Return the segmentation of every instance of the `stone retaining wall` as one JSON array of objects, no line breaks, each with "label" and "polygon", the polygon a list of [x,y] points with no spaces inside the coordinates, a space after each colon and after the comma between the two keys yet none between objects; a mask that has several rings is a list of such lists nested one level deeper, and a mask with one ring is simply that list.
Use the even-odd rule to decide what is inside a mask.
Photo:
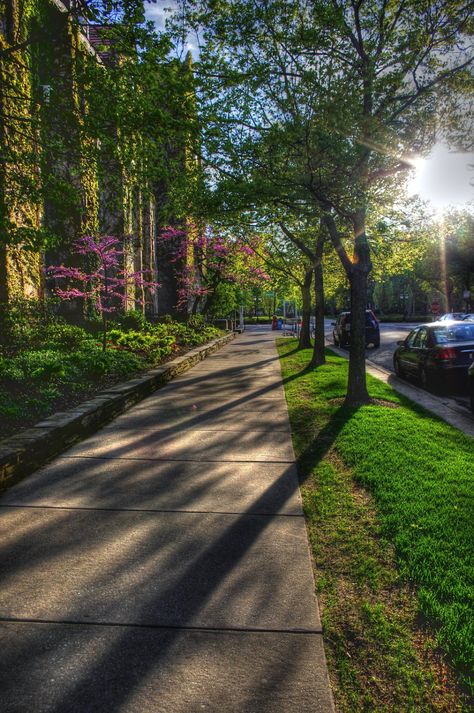
[{"label": "stone retaining wall", "polygon": [[67,411],[57,413],[15,436],[0,441],[0,491],[37,469],[47,461],[65,450],[73,444],[101,427],[118,415],[165,384],[179,374],[185,371],[232,340],[235,335],[231,333],[218,338],[140,376],[100,392],[93,398]]}]

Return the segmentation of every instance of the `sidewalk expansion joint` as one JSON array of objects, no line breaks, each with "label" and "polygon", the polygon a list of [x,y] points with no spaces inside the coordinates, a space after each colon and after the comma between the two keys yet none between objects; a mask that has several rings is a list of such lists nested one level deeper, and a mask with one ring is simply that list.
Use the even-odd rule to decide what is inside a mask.
[{"label": "sidewalk expansion joint", "polygon": [[178,458],[140,457],[112,456],[104,456],[80,454],[78,455],[61,455],[61,458],[73,460],[76,459],[86,459],[113,461],[147,461],[156,462],[209,463],[236,463],[273,464],[295,464],[294,459],[289,460],[242,460],[234,459],[230,460],[219,458],[210,460],[206,459]]},{"label": "sidewalk expansion joint", "polygon": [[247,627],[220,627],[186,626],[159,624],[129,623],[106,621],[67,620],[30,618],[0,617],[0,623],[24,625],[29,624],[42,625],[98,627],[159,630],[188,631],[222,633],[282,634],[311,636],[318,635],[322,635],[322,627],[309,628],[305,627],[300,628],[296,627],[282,628]]},{"label": "sidewalk expansion joint", "polygon": [[179,509],[163,508],[135,508],[76,506],[50,505],[3,503],[0,502],[0,513],[2,509],[25,509],[48,510],[75,511],[110,512],[126,512],[149,513],[174,513],[212,515],[246,516],[253,517],[271,517],[304,518],[303,513],[258,512],[253,512],[248,510],[242,511],[204,510]]}]

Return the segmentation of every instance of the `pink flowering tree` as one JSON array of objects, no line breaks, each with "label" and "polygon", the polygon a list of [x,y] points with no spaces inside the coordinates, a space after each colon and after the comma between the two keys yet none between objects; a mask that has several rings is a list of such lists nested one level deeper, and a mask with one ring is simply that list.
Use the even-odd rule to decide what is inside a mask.
[{"label": "pink flowering tree", "polygon": [[[65,282],[65,288],[55,287],[55,294],[63,300],[83,299],[93,305],[102,318],[102,347],[106,351],[107,339],[108,315],[119,310],[125,310],[132,290],[136,292],[135,288],[146,289],[152,293],[159,287],[158,283],[149,279],[150,271],[129,272],[124,266],[124,252],[119,247],[120,241],[112,236],[102,236],[97,239],[91,236],[83,236],[74,243],[74,253],[88,258],[87,262],[96,265],[89,271],[76,267],[52,266],[47,269],[47,276],[56,280]],[[134,297],[135,301],[142,302]]]},{"label": "pink flowering tree", "polygon": [[244,243],[229,236],[215,233],[211,230],[197,231],[194,225],[183,231],[169,226],[160,235],[161,245],[168,245],[168,259],[175,267],[175,274],[178,285],[178,301],[176,306],[179,310],[191,307],[191,313],[196,313],[199,309],[205,314],[213,307],[219,285],[232,284],[242,288],[260,286],[270,278],[261,265],[261,261],[251,244]]}]

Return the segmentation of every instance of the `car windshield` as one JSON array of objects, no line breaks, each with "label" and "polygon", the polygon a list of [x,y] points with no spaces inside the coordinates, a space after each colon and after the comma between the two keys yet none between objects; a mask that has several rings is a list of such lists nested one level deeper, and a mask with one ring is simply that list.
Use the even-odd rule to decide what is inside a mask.
[{"label": "car windshield", "polygon": [[448,325],[445,327],[442,326],[433,328],[434,339],[437,344],[442,344],[450,342],[464,342],[474,341],[474,323],[472,324],[461,324],[463,325],[456,324]]}]

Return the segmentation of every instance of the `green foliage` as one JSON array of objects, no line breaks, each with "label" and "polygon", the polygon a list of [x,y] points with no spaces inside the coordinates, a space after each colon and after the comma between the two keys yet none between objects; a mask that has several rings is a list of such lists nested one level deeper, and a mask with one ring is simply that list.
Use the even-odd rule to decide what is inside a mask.
[{"label": "green foliage", "polygon": [[54,349],[70,351],[77,349],[85,342],[91,339],[91,336],[83,329],[77,326],[68,324],[62,321],[58,321],[48,325],[44,329],[42,339],[45,344]]},{"label": "green foliage", "polygon": [[199,314],[194,314],[189,317],[187,324],[188,328],[197,330],[202,329],[205,325],[205,319],[203,315]]},{"label": "green foliage", "polygon": [[147,328],[149,324],[145,316],[141,310],[134,309],[136,310],[130,310],[114,318],[113,322],[117,324],[122,330],[143,330]]},{"label": "green foliage", "polygon": [[124,332],[114,329],[108,333],[108,337],[111,343],[117,346],[146,356],[148,361],[155,364],[170,355],[176,346],[176,340],[174,334],[162,334],[163,330],[159,330],[150,332],[140,332],[131,330]]},{"label": "green foliage", "polygon": [[267,316],[259,316],[257,317],[246,317],[245,319],[245,323],[250,325],[259,324],[271,324],[272,320]]},{"label": "green foliage", "polygon": [[238,294],[238,286],[234,284],[228,284],[223,282],[218,284],[215,290],[212,303],[208,312],[211,317],[223,317],[231,313],[233,310],[238,309],[239,305],[237,298]]},{"label": "green foliage", "polygon": [[[68,324],[54,314],[55,305],[41,305],[33,301],[22,301],[13,304],[11,310],[4,309],[2,313],[4,328],[0,345],[0,436],[12,432],[15,426],[21,427],[49,414],[56,407],[67,408],[104,386],[158,364],[175,353],[206,342],[218,336],[221,331],[204,324],[199,315],[188,324],[170,321],[153,324],[141,320],[141,313],[124,315],[124,329],[110,329],[108,349],[104,352],[97,336],[77,326]],[[129,328],[136,323],[144,324],[143,331]]]},{"label": "green foliage", "polygon": [[39,351],[33,350],[24,351],[12,359],[10,363],[11,371],[8,370],[5,376],[19,380],[27,380],[37,381],[51,379],[58,379],[65,376],[65,362],[69,359],[57,351],[44,349]]},{"label": "green foliage", "polygon": [[129,352],[119,352],[112,350],[104,352],[99,344],[95,344],[72,353],[67,359],[67,373],[65,376],[65,380],[73,381],[77,378],[82,380],[87,379],[97,380],[103,377],[108,377],[115,378],[128,376],[146,367],[146,362],[139,355]]},{"label": "green foliage", "polygon": [[11,351],[31,347],[40,343],[44,340],[44,330],[46,326],[59,321],[56,315],[58,300],[54,299],[42,301],[24,298],[12,300],[7,304],[0,305],[0,347],[7,347]]}]

